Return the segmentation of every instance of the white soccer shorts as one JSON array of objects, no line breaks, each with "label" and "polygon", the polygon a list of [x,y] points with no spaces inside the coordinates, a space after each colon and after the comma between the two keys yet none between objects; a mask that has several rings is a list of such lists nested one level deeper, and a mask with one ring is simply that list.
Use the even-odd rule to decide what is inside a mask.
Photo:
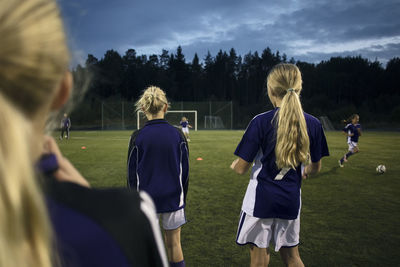
[{"label": "white soccer shorts", "polygon": [[189,131],[188,127],[183,128],[182,126],[182,131],[183,133],[187,133],[188,135]]},{"label": "white soccer shorts", "polygon": [[348,150],[352,152],[354,152],[354,148],[358,147],[357,146],[357,142],[349,141],[348,144],[348,148],[349,146]]},{"label": "white soccer shorts", "polygon": [[172,230],[176,229],[180,227],[184,224],[186,223],[186,219],[185,215],[184,208],[181,209],[173,212],[161,213],[157,214],[157,219],[161,219],[163,229],[166,230]]},{"label": "white soccer shorts", "polygon": [[266,219],[249,216],[249,215],[242,211],[240,217],[236,242],[240,245],[253,244],[260,248],[268,248],[270,242],[275,243],[275,251],[278,252],[281,247],[293,247],[299,245],[300,221],[300,215],[294,220],[289,220],[274,218],[270,218]]}]

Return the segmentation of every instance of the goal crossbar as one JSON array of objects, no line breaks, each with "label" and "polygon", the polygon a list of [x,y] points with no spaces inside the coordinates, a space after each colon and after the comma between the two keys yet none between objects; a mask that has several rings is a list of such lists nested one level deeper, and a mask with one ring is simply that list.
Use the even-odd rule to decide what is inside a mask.
[{"label": "goal crossbar", "polygon": [[[195,121],[194,130],[197,131],[197,110],[168,110],[167,113],[194,113],[195,117]],[[140,126],[140,115],[145,113],[144,112],[140,110],[138,111],[137,112],[137,127],[139,130]]]}]

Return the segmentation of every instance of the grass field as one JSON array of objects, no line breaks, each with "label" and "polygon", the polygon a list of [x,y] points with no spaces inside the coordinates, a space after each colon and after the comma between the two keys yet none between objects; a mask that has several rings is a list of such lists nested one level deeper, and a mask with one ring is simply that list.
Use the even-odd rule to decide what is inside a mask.
[{"label": "grass field", "polygon": [[[350,158],[344,168],[339,168],[337,161],[347,150],[346,138],[339,132],[326,132],[331,157],[323,158],[321,174],[303,181],[300,244],[299,248],[301,256],[306,266],[400,266],[400,132],[365,132],[359,141],[360,153]],[[248,266],[249,262],[248,248],[236,246],[235,237],[241,204],[249,178],[249,173],[240,176],[232,172],[229,167],[234,158],[233,152],[244,131],[191,131],[190,154],[190,181],[186,213],[189,222],[182,228],[182,245],[187,266]],[[126,186],[126,159],[130,131],[94,131],[92,132],[72,132],[70,140],[58,140],[62,151],[75,165],[94,187]],[[273,252],[270,266],[283,266],[277,253]],[[376,174],[375,168],[379,163],[387,166],[387,172],[382,175]],[[202,157],[203,161],[196,161],[197,157]],[[87,146],[84,151],[80,146]]]}]

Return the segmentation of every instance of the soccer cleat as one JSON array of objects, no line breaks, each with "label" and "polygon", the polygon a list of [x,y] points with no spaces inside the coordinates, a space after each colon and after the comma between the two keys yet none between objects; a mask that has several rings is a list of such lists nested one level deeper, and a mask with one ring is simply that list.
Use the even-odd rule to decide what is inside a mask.
[{"label": "soccer cleat", "polygon": [[346,155],[344,155],[343,160],[345,162],[347,162],[348,161]]},{"label": "soccer cleat", "polygon": [[190,142],[190,139],[188,137],[187,141]]},{"label": "soccer cleat", "polygon": [[343,168],[344,166],[341,160],[338,161],[340,167]]}]

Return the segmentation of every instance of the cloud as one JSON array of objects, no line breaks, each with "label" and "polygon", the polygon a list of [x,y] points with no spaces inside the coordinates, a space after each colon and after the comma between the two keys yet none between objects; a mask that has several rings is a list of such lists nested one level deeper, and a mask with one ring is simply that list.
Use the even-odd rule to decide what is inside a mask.
[{"label": "cloud", "polygon": [[393,0],[380,1],[376,0],[344,0],[330,1],[294,0],[270,1],[252,0],[248,1],[232,0],[209,0],[197,1],[193,0],[137,1],[122,0],[110,1],[95,1],[61,0],[60,3],[67,22],[69,36],[81,50],[101,58],[107,49],[116,49],[122,54],[129,48],[133,48],[140,54],[160,54],[163,48],[174,52],[177,46],[181,45],[187,60],[191,60],[196,51],[201,59],[209,50],[214,56],[220,49],[227,51],[232,47],[236,49],[237,53],[243,55],[249,51],[261,51],[266,47],[285,53],[290,57],[303,60],[307,59],[317,62],[330,56],[354,54],[368,57],[387,59],[400,55],[400,21],[398,17],[400,10],[400,2]]}]

